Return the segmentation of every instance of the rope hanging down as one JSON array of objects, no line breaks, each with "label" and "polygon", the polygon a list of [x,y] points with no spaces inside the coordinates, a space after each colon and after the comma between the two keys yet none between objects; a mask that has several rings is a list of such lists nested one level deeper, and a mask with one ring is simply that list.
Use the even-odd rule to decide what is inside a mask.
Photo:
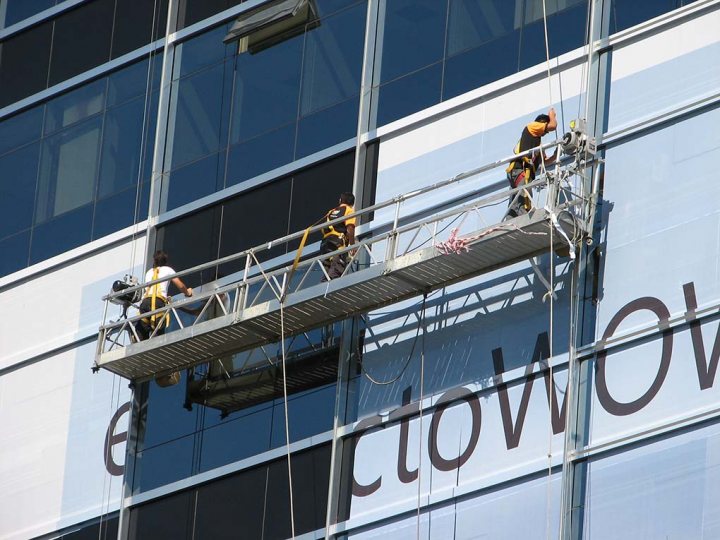
[{"label": "rope hanging down", "polygon": [[284,310],[283,305],[284,303],[281,299],[280,304],[281,340],[282,364],[283,389],[285,424],[286,448],[288,475],[291,530],[293,540],[296,536],[295,531],[293,488],[291,457],[289,431],[288,402],[287,385],[286,362],[285,337],[284,326]]}]

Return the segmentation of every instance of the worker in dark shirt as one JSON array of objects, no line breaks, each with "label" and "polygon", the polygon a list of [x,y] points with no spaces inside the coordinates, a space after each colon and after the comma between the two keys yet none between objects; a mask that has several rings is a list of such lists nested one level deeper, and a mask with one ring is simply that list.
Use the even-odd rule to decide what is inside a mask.
[{"label": "worker in dark shirt", "polygon": [[[352,217],[343,221],[322,228],[323,237],[320,248],[320,253],[324,255],[347,247],[355,243],[355,232],[356,218]],[[339,205],[327,212],[324,220],[328,222],[355,213],[354,206],[355,198],[352,193],[347,192],[340,194]],[[322,263],[330,280],[342,276],[348,263],[348,254],[344,253],[325,258]],[[323,282],[327,278],[323,276]]]},{"label": "worker in dark shirt", "polygon": [[[557,149],[553,155],[548,156],[539,150],[526,156],[517,159],[511,162],[506,171],[511,190],[534,181],[536,172],[543,162],[548,165],[556,161]],[[554,108],[550,108],[547,114],[542,114],[536,117],[535,121],[531,122],[524,127],[519,140],[514,149],[514,153],[518,154],[537,147],[541,145],[541,138],[546,134],[556,130],[557,126],[556,114]],[[507,217],[516,217],[529,211],[532,207],[531,190],[527,188],[520,191],[518,195],[513,194],[510,199]]]}]

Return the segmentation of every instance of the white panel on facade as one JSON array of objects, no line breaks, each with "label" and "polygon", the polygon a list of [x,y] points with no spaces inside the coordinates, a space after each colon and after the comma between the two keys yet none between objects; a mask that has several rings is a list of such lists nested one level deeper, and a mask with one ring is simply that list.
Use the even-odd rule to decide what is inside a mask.
[{"label": "white panel on facade", "polygon": [[[123,381],[104,372],[93,375],[89,368],[95,355],[95,343],[89,343],[5,374],[0,379],[0,422],[3,432],[3,443],[0,447],[0,538],[11,540],[28,538],[51,532],[95,517],[118,508],[121,491],[125,444],[123,438],[127,429],[130,392]],[[111,457],[106,465],[105,450],[106,437],[111,444]]]}]

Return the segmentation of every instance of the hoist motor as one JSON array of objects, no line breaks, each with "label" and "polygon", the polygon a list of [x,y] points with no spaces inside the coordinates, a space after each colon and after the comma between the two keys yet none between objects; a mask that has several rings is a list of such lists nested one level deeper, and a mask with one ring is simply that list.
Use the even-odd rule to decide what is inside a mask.
[{"label": "hoist motor", "polygon": [[[121,295],[113,297],[109,300],[113,303],[126,307],[132,304],[138,303],[142,298],[142,292],[140,288]],[[112,292],[115,293],[134,287],[138,285],[138,280],[136,277],[126,274],[123,279],[114,281],[112,285]]]},{"label": "hoist motor", "polygon": [[566,155],[574,155],[580,152],[587,152],[595,156],[597,149],[595,138],[587,136],[587,127],[585,119],[577,119],[570,122],[570,130],[563,136],[561,144],[562,151]]}]

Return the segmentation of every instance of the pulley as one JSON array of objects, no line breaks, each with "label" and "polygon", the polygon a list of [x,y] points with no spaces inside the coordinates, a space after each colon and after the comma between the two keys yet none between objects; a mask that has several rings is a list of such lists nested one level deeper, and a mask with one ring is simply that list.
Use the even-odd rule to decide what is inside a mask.
[{"label": "pulley", "polygon": [[584,119],[577,119],[570,122],[570,131],[566,132],[562,139],[561,146],[562,150],[565,155],[575,155],[580,152],[587,152],[594,155],[597,150],[595,139],[592,137],[588,137],[586,122]]}]

